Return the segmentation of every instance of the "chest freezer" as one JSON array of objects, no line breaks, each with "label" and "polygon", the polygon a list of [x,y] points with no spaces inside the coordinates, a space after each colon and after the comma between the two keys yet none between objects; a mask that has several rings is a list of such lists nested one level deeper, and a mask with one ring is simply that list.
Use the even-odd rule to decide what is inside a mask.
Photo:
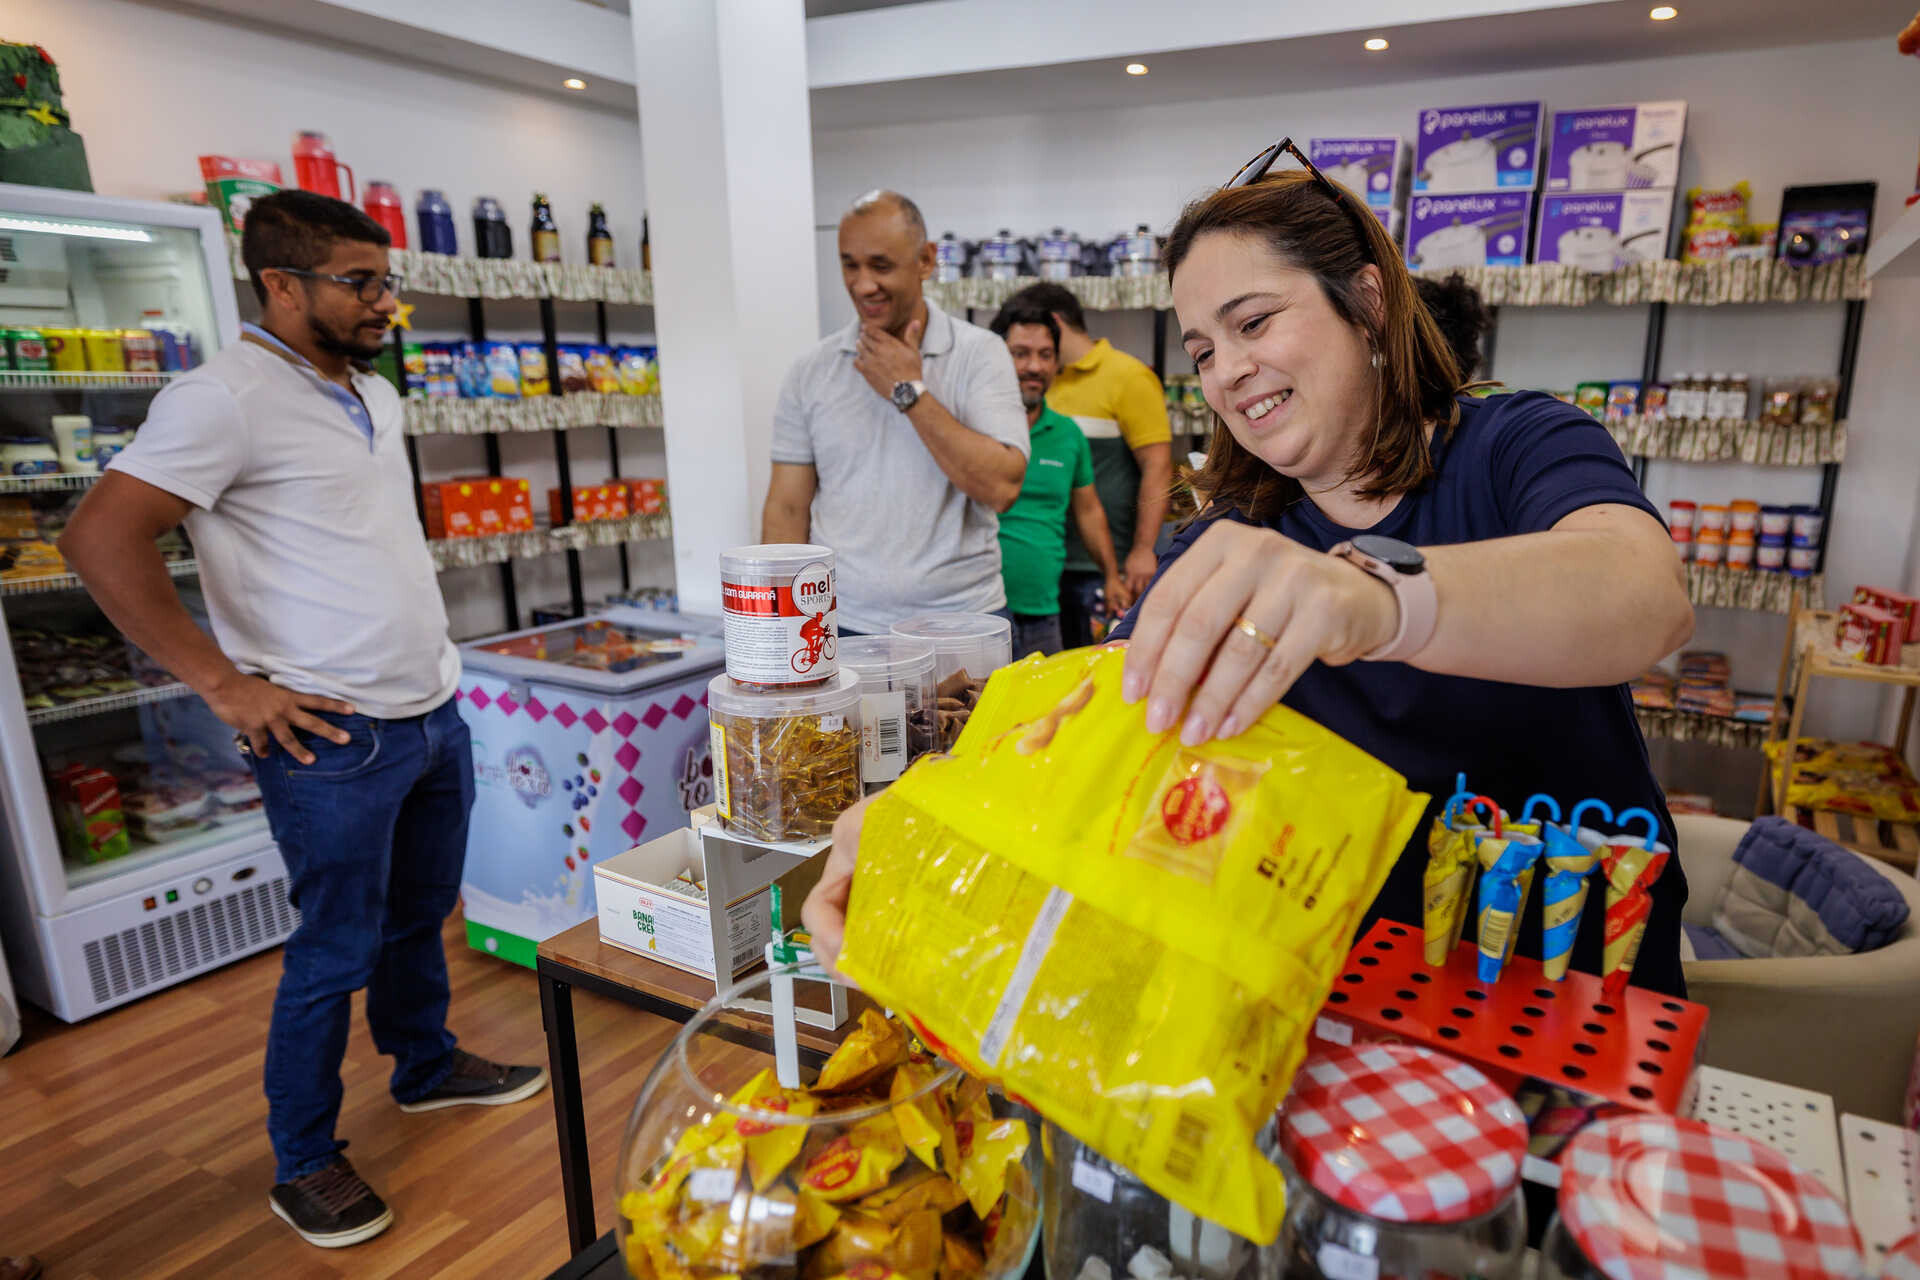
[{"label": "chest freezer", "polygon": [[538,942],[596,915],[592,865],[689,822],[688,814],[715,798],[705,693],[708,681],[725,666],[720,620],[619,608],[591,616],[464,644],[458,707],[471,733],[476,790],[462,888],[469,944],[531,968]]}]

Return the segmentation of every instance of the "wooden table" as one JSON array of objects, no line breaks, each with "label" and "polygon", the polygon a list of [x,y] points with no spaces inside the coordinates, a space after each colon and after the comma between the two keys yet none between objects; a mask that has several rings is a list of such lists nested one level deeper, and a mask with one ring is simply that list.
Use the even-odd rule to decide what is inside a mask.
[{"label": "wooden table", "polygon": [[[539,943],[536,966],[549,1056],[570,1251],[577,1256],[597,1241],[572,1002],[572,990],[577,987],[683,1024],[717,994],[712,980],[601,942],[597,920],[589,920]],[[746,1012],[724,1012],[716,1019],[715,1033],[752,1048],[772,1053],[771,1020]],[[855,993],[849,1022],[833,1032],[802,1024],[797,1029],[802,1058],[816,1064],[835,1049],[865,999]]]}]

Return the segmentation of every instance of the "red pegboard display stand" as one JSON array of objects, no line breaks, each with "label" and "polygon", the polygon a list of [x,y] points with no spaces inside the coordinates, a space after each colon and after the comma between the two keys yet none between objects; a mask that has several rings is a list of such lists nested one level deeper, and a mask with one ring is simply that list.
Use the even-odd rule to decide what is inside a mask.
[{"label": "red pegboard display stand", "polygon": [[1380,920],[1353,949],[1313,1030],[1315,1042],[1396,1041],[1424,1045],[1476,1065],[1510,1089],[1528,1077],[1573,1088],[1636,1110],[1680,1115],[1690,1100],[1690,1087],[1708,1016],[1704,1006],[1629,986],[1616,1001],[1605,999],[1599,978],[1570,970],[1562,981],[1546,980],[1540,962],[1514,955],[1497,983],[1478,982],[1475,945],[1461,942],[1443,968],[1425,964],[1420,930]]}]

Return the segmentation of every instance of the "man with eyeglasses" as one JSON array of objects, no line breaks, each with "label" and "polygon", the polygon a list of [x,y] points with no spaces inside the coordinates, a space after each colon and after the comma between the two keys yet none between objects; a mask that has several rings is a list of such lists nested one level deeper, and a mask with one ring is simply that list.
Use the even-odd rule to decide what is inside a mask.
[{"label": "man with eyeglasses", "polygon": [[[458,896],[474,783],[469,735],[451,700],[461,669],[414,501],[398,392],[370,369],[397,306],[386,231],[351,204],[289,189],[255,202],[246,219],[241,252],[263,314],[235,344],[169,384],[152,402],[147,420],[75,513],[60,544],[67,561],[124,636],[193,689],[231,728],[254,773],[302,922],[286,944],[264,1062],[269,1133],[278,1168],[269,1207],[309,1243],[336,1248],[372,1238],[392,1223],[392,1212],[349,1164],[335,1135],[352,992],[364,988],[373,1043],[396,1060],[389,1090],[404,1111],[518,1102],[545,1087],[544,1068],[495,1064],[459,1049],[445,1024],[450,992],[441,929]],[[184,522],[195,547],[212,637],[195,625],[155,547],[156,538]]]}]

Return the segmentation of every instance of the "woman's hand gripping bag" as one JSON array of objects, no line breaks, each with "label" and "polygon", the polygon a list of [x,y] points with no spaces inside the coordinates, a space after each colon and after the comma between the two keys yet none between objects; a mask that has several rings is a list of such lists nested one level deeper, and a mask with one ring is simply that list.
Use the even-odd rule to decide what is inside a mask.
[{"label": "woman's hand gripping bag", "polygon": [[1141,709],[1121,701],[1122,652],[1080,650],[1020,662],[995,673],[952,755],[925,757],[875,800],[865,818],[839,968],[878,999],[911,1015],[934,1047],[975,1073],[994,1079],[1171,1200],[1258,1242],[1276,1237],[1285,1205],[1281,1175],[1257,1150],[1256,1137],[1282,1100],[1357,926],[1416,825],[1426,802],[1398,774],[1296,712],[1277,706],[1237,738],[1185,748],[1174,733],[1147,734]]}]

